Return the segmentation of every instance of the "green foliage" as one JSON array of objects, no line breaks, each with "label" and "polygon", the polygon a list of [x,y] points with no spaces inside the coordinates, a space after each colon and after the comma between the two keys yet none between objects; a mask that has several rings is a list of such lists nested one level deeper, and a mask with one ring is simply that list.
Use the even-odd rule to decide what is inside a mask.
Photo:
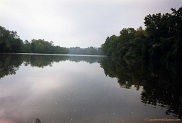
[{"label": "green foliage", "polygon": [[51,54],[55,53],[60,54],[64,54],[68,53],[68,49],[63,47],[58,46],[54,46],[52,41],[50,42],[43,39],[37,39],[39,40],[34,39],[30,41],[26,40],[23,42],[19,37],[17,34],[17,32],[13,31],[6,30],[5,28],[0,26],[0,53],[42,53]]},{"label": "green foliage", "polygon": [[69,54],[74,54],[87,55],[102,55],[102,53],[101,48],[96,48],[92,47],[84,48],[76,47],[73,47],[69,48]]},{"label": "green foliage", "polygon": [[11,31],[7,30],[3,27],[0,26],[0,53],[14,53],[21,52],[23,48],[23,41],[18,37],[20,36],[18,36],[16,31]]},{"label": "green foliage", "polygon": [[171,8],[172,12],[171,14],[167,13],[162,15],[163,14],[158,13],[158,14],[149,15],[145,17],[145,21],[146,31],[148,35],[148,36],[149,56],[153,58],[158,58],[163,57],[161,58],[175,59],[179,59],[181,54],[181,49],[182,31],[181,26],[182,28],[182,7],[177,10]]},{"label": "green foliage", "polygon": [[64,54],[68,53],[67,49],[63,47],[58,46],[54,46],[52,41],[50,42],[43,40],[45,39],[40,39],[36,40],[34,39],[30,42],[32,43],[26,43],[28,48],[30,48],[29,51],[33,53],[39,53],[52,54],[56,54],[54,53],[61,54],[59,53]]},{"label": "green foliage", "polygon": [[181,60],[182,50],[182,7],[177,10],[175,9],[171,9],[172,13],[161,14],[161,13],[150,15],[150,14],[145,17],[144,22],[146,29],[144,30],[140,27],[136,30],[133,28],[126,28],[122,29],[119,36],[114,35],[110,37],[107,37],[105,43],[101,45],[102,50],[105,55],[114,57],[119,58],[128,58],[156,60],[162,59],[173,60]]},{"label": "green foliage", "polygon": [[109,56],[113,56],[119,58],[125,57],[130,58],[132,58],[141,57],[143,48],[143,44],[145,43],[145,39],[144,41],[145,37],[146,39],[145,32],[140,26],[140,28],[136,30],[133,28],[126,28],[122,29],[119,36],[112,35],[112,36],[107,38],[105,42],[101,47],[104,54]]}]

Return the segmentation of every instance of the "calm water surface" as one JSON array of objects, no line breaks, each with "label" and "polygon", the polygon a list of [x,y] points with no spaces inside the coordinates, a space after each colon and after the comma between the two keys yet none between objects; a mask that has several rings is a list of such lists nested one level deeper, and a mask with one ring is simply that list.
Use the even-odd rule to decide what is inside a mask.
[{"label": "calm water surface", "polygon": [[[178,86],[178,75],[173,76],[167,71],[161,73],[157,70],[148,68],[143,68],[143,66],[130,63],[115,62],[99,56],[73,56],[25,55],[0,55],[0,91],[1,89],[0,98],[0,123],[31,123],[35,118],[39,118],[42,123],[71,123],[69,122],[78,123],[143,123],[145,118],[181,118],[181,101],[180,86]],[[176,69],[173,69],[173,72],[177,74]],[[167,85],[165,83],[172,83],[172,85]],[[172,77],[168,76],[169,73]]]}]

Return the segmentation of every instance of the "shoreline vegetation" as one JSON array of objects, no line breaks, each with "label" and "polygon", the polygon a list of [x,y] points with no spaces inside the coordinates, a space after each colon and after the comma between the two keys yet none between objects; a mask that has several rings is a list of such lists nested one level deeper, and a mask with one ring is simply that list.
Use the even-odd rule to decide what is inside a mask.
[{"label": "shoreline vegetation", "polygon": [[75,47],[65,48],[67,47],[54,46],[53,41],[47,41],[43,39],[33,39],[30,41],[26,40],[24,41],[18,36],[16,31],[10,31],[5,28],[1,26],[0,27],[0,53],[31,53],[48,54],[70,54],[87,55],[102,55],[101,50],[101,48],[97,48],[90,46],[92,47],[85,48]]},{"label": "shoreline vegetation", "polygon": [[107,38],[104,44],[102,44],[101,48],[103,52],[103,54],[119,59],[127,59],[157,61],[173,61],[171,62],[181,61],[182,59],[181,54],[182,56],[182,7],[181,7],[177,10],[172,8],[171,11],[173,12],[163,14],[159,13],[150,15],[150,14],[145,17],[144,19],[144,23],[146,28],[144,29],[141,27],[135,30],[134,28],[124,28],[120,31],[120,35],[119,36],[113,35]]},{"label": "shoreline vegetation", "polygon": [[147,15],[144,19],[145,29],[141,27],[137,29],[131,28],[123,28],[120,32],[119,36],[114,35],[107,37],[106,41],[102,44],[100,48],[90,47],[87,48],[73,47],[68,48],[59,46],[54,46],[53,41],[47,41],[43,39],[33,39],[30,41],[26,40],[24,41],[18,36],[16,31],[10,31],[0,25],[0,53],[29,53],[52,54],[68,54],[91,55],[104,55],[112,57],[116,59],[121,59],[125,58],[125,59],[148,60],[150,61],[155,60],[159,60],[175,61],[182,60],[182,27],[182,6],[177,10],[172,8],[170,13],[161,14],[161,13]]}]

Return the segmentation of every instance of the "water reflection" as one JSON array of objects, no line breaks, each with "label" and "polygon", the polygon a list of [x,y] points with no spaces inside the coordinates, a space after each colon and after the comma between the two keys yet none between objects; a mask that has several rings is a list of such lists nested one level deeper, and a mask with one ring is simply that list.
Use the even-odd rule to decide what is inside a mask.
[{"label": "water reflection", "polygon": [[14,55],[13,55],[10,57],[6,55],[0,55],[0,78],[1,78],[8,75],[16,74],[16,70],[17,71],[19,67],[22,63],[21,57],[17,57]]},{"label": "water reflection", "polygon": [[101,64],[101,66],[104,70],[106,75],[110,76],[111,77],[116,77],[120,86],[128,89],[132,87],[133,84],[138,91],[140,87],[143,87],[143,90],[141,94],[141,101],[145,104],[150,104],[156,106],[167,107],[166,114],[167,115],[172,114],[176,117],[181,118],[182,114],[182,90],[180,84],[181,86],[182,68],[181,63],[176,63],[175,65],[173,64],[169,66],[167,63],[154,62],[150,63],[146,62],[142,62],[119,60],[113,60],[108,58],[104,60],[103,60]]},{"label": "water reflection", "polygon": [[180,79],[182,74],[180,65],[171,67],[164,64],[154,64],[120,60],[114,60],[101,57],[68,56],[40,55],[17,55],[0,55],[0,89],[2,93],[0,93],[0,122],[21,123],[32,122],[35,118],[39,118],[42,123],[71,122],[78,123],[83,122],[94,123],[99,123],[101,122],[108,123],[112,122],[139,123],[145,122],[143,118],[164,118],[168,117],[170,118],[177,117],[181,118],[181,100]]},{"label": "water reflection", "polygon": [[35,55],[29,54],[0,54],[0,78],[1,78],[8,75],[16,74],[16,72],[21,64],[24,63],[25,65],[26,66],[31,65],[32,67],[36,67],[43,68],[47,66],[49,66],[51,67],[54,62],[67,61],[67,60],[75,62],[79,62],[83,61],[91,64],[94,63],[100,63],[103,57],[95,56],[89,56],[65,55],[49,55],[33,54]]}]

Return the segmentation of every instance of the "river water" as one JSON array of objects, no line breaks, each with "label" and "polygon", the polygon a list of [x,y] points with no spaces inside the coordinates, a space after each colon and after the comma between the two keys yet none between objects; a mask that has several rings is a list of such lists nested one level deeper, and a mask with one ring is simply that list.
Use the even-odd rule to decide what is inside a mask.
[{"label": "river water", "polygon": [[157,119],[158,120],[164,119],[171,120],[180,120],[182,111],[181,100],[180,72],[179,67],[169,67],[158,65],[128,62],[112,60],[112,59],[101,56],[52,55],[28,54],[8,54],[4,55],[0,54],[0,61],[0,123],[31,123],[35,118],[39,118],[42,123],[137,123],[148,122],[147,120]]}]

